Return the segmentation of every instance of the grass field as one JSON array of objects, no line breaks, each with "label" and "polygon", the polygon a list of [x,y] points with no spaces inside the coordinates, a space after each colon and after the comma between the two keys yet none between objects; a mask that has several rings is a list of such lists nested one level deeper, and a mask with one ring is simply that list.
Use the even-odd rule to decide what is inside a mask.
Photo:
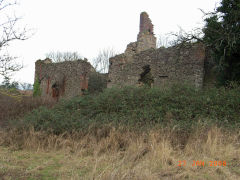
[{"label": "grass field", "polygon": [[240,104],[240,85],[229,88],[214,88],[198,90],[188,86],[177,86],[169,89],[145,88],[128,87],[107,89],[98,94],[88,94],[68,100],[64,100],[57,103],[36,98],[28,97],[18,100],[8,95],[0,94],[0,126],[4,125],[0,130],[0,180],[49,180],[53,179],[72,180],[157,180],[161,179],[178,180],[182,179],[197,180],[223,180],[227,179],[234,180],[240,179]]},{"label": "grass field", "polygon": [[[138,134],[128,131],[123,133],[119,130],[111,129],[106,137],[102,137],[100,132],[96,135],[65,134],[55,135],[32,131],[21,133],[13,130],[6,132],[1,131],[0,162],[0,175],[1,179],[11,179],[15,180],[32,179],[77,179],[90,180],[97,179],[101,180],[116,179],[150,180],[165,179],[197,179],[201,180],[206,179],[231,179],[235,180],[240,179],[240,156],[239,131],[234,134],[229,134],[218,128],[213,128],[208,131],[200,130],[189,137],[185,146],[181,146],[180,138],[172,137],[172,132],[158,129],[148,133]],[[201,164],[197,163],[192,162],[201,160]],[[217,165],[214,161],[218,162]]]}]

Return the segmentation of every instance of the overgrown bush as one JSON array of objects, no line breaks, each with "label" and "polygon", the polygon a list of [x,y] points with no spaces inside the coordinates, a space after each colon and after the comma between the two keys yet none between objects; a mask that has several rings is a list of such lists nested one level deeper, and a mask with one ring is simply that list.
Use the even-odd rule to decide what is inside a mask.
[{"label": "overgrown bush", "polygon": [[240,17],[240,0],[221,0],[218,7],[214,11],[210,13],[204,14],[207,15],[204,22],[206,23],[203,29],[204,36],[203,39],[204,44],[210,49],[211,56],[214,60],[217,66],[217,78],[219,85],[227,85],[229,81],[236,81],[240,82],[240,39],[240,23],[239,25]]},{"label": "overgrown bush", "polygon": [[33,87],[33,95],[34,97],[38,96],[42,96],[41,95],[40,83],[38,79],[36,80],[35,81]]},{"label": "overgrown bush", "polygon": [[166,126],[181,130],[188,131],[197,124],[209,125],[214,124],[225,127],[240,127],[240,99],[239,86],[227,89],[223,88],[218,89],[214,88],[202,90],[197,90],[188,86],[175,85],[171,88],[166,89],[150,88],[142,87],[144,88],[126,87],[122,89],[117,88],[105,89],[104,92],[97,95],[88,95],[74,98],[69,101],[62,101],[52,109],[44,107],[35,110],[23,118],[20,125],[25,127],[32,126],[37,130],[50,130],[56,133],[61,133],[67,131],[83,131],[95,127],[100,127],[110,123],[113,126],[123,126],[140,130],[156,126]]},{"label": "overgrown bush", "polygon": [[92,72],[92,74],[91,72],[89,76],[88,87],[88,92],[91,93],[95,93],[102,92],[107,86],[107,77],[106,75],[108,74],[103,74],[96,72]]},{"label": "overgrown bush", "polygon": [[50,101],[41,99],[42,98],[34,98],[31,96],[25,96],[15,89],[4,90],[0,90],[0,127],[8,125],[8,124],[11,119],[15,119],[16,122],[18,122],[18,119],[22,117],[27,113],[32,111],[32,110],[42,106],[52,107],[53,106],[55,102]]}]

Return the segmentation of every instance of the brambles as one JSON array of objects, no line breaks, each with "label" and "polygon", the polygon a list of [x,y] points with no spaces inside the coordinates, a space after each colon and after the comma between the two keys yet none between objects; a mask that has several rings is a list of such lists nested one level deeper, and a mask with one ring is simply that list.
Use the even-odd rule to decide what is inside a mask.
[{"label": "brambles", "polygon": [[190,132],[193,127],[198,123],[222,126],[226,128],[239,128],[240,102],[239,86],[227,89],[223,88],[218,89],[214,88],[202,90],[197,90],[189,86],[176,85],[171,88],[162,89],[154,88],[146,88],[126,87],[122,89],[118,88],[105,89],[103,92],[96,95],[87,95],[80,97],[76,97],[70,100],[64,100],[51,109],[44,107],[37,109],[23,118],[21,122],[24,127],[33,126],[37,130],[41,130],[52,131],[58,134],[67,131],[88,131],[88,128],[93,126],[100,127],[110,123],[115,127],[124,126],[130,129],[144,130],[157,126],[167,127],[165,126],[175,127],[181,131]]},{"label": "brambles", "polygon": [[[239,179],[239,162],[240,157],[239,140],[239,127],[240,101],[239,86],[234,84],[229,88],[197,90],[189,86],[177,85],[171,88],[160,89],[154,88],[141,88],[131,87],[106,89],[101,93],[73,98],[69,100],[61,101],[52,108],[40,107],[28,114],[14,122],[14,126],[6,131],[0,131],[0,154],[3,160],[2,165],[5,169],[0,176],[7,178],[17,178],[20,174],[25,178],[50,178],[55,179],[60,177],[66,179],[114,179],[123,178],[127,175],[131,179],[149,178],[154,179],[165,178],[167,172],[171,172],[167,176],[176,179],[180,177],[186,177],[193,179],[197,176],[203,179],[207,176],[211,179],[217,178],[234,179]],[[191,163],[200,160],[205,162],[226,161],[227,165],[223,167],[219,166],[216,171],[210,167],[198,168]],[[178,161],[186,161],[186,166],[179,172]],[[14,110],[27,110],[25,103],[22,109],[10,104]],[[36,102],[36,97],[31,103]],[[129,172],[129,167],[134,170]]]},{"label": "brambles", "polygon": [[10,123],[12,119],[14,124],[18,123],[19,118],[21,118],[28,113],[37,108],[41,106],[46,106],[51,107],[53,106],[55,102],[38,98],[33,98],[31,94],[31,92],[26,92],[29,94],[24,94],[19,90],[13,89],[9,89],[11,90],[0,90],[0,110],[1,108],[0,115],[0,128],[4,126],[9,126],[9,121]]}]

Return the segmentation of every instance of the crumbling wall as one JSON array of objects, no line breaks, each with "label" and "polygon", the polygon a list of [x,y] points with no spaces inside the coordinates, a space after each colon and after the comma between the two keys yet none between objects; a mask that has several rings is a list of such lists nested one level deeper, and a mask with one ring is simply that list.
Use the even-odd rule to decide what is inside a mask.
[{"label": "crumbling wall", "polygon": [[137,39],[137,53],[138,53],[145,50],[152,48],[156,48],[156,37],[154,36],[153,25],[151,21],[151,20],[146,12],[142,12],[140,15],[140,24],[139,33]]},{"label": "crumbling wall", "polygon": [[125,53],[118,55],[110,59],[109,74],[108,83],[107,87],[111,87],[115,85],[123,86],[128,85],[141,85],[141,83],[145,83],[149,86],[164,86],[171,83],[176,82],[187,82],[191,83],[197,87],[202,87],[203,83],[204,72],[204,68],[205,50],[202,44],[196,44],[187,43],[179,45],[174,47],[166,48],[162,48],[156,49],[156,39],[153,32],[153,25],[147,13],[143,11],[140,16],[140,27],[138,36],[137,41],[129,44],[127,46]]},{"label": "crumbling wall", "polygon": [[147,13],[146,12],[142,12],[140,15],[140,24],[139,35],[143,33],[146,34],[154,34],[153,31],[153,25]]},{"label": "crumbling wall", "polygon": [[73,61],[69,61],[57,63],[52,63],[50,59],[40,60],[36,61],[35,66],[35,81],[39,81],[40,85],[41,95],[43,97],[49,98],[53,98],[57,100],[62,97],[68,98],[83,94],[84,91],[88,89],[89,74],[95,71],[89,62],[82,60]]},{"label": "crumbling wall", "polygon": [[153,25],[147,13],[143,12],[140,16],[140,28],[137,41],[129,44],[128,45],[124,53],[111,58],[110,57],[109,73],[103,75],[96,72],[89,62],[83,60],[73,61],[69,61],[58,63],[52,63],[50,59],[47,59],[43,61],[39,60],[35,63],[35,81],[40,82],[41,97],[53,98],[57,100],[62,97],[68,98],[83,94],[83,92],[89,88],[89,92],[92,91],[93,93],[101,91],[106,87],[111,87],[115,85],[123,86],[130,85],[134,85],[138,86],[144,84],[151,86],[155,86],[162,87],[175,82],[187,82],[191,83],[197,87],[203,87],[205,50],[203,45],[195,43],[187,43],[168,48],[162,48],[156,49],[156,38],[153,32]]},{"label": "crumbling wall", "polygon": [[202,44],[186,44],[168,48],[149,49],[136,54],[132,57],[131,61],[128,60],[128,56],[124,54],[119,55],[112,58],[110,60],[109,74],[108,87],[111,87],[115,85],[125,86],[126,85],[139,85],[139,81],[141,73],[143,73],[143,67],[148,65],[151,70],[151,74],[153,77],[153,86],[161,87],[174,82],[188,82],[198,87],[202,87],[203,83],[204,72],[204,68],[205,50]]},{"label": "crumbling wall", "polygon": [[135,54],[148,49],[153,48],[155,49],[156,47],[156,37],[154,36],[153,29],[153,25],[147,13],[146,12],[142,12],[140,15],[140,26],[139,31],[136,42],[133,42],[127,45],[127,47],[125,51],[125,55],[129,57],[128,60],[131,60],[131,57]]}]

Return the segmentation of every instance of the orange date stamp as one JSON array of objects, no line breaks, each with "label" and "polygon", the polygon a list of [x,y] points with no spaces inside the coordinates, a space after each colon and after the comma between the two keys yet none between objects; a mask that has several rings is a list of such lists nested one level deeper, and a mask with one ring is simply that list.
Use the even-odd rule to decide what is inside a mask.
[{"label": "orange date stamp", "polygon": [[[226,161],[204,161],[200,160],[199,162],[199,160],[197,161],[193,160],[191,164],[193,166],[200,166],[202,167],[207,166],[214,167],[225,166],[227,165]],[[178,165],[179,167],[184,166],[188,165],[187,164],[187,161],[185,160],[181,160],[183,161],[178,161]]]}]

